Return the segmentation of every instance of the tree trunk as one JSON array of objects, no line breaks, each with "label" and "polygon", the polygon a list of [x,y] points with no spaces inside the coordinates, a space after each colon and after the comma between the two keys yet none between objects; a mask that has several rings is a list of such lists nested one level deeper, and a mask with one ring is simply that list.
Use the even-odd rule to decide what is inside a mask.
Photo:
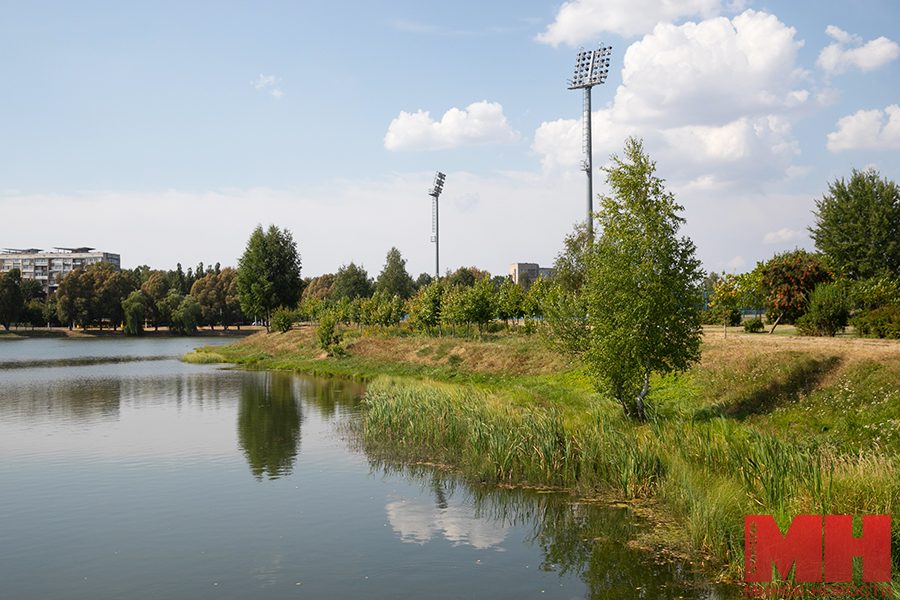
[{"label": "tree trunk", "polygon": [[646,416],[644,404],[644,399],[649,391],[649,371],[646,371],[645,374],[642,389],[636,398],[636,419],[641,422],[646,422]]},{"label": "tree trunk", "polygon": [[769,333],[772,334],[779,323],[783,315],[783,313],[781,313],[777,318],[772,327]]}]

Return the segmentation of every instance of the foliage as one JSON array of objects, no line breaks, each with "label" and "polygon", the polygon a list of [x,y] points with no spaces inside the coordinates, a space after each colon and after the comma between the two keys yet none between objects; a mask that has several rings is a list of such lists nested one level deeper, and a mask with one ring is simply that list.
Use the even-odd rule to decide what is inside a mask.
[{"label": "foliage", "polygon": [[541,319],[544,315],[543,307],[549,286],[547,282],[543,277],[539,277],[538,279],[531,283],[525,296],[522,303],[522,311],[528,325],[532,319]]},{"label": "foliage", "polygon": [[740,309],[742,300],[739,285],[739,280],[735,275],[723,273],[723,276],[719,277],[714,284],[713,294],[709,299],[709,310],[723,326],[735,326],[740,325],[741,315]]},{"label": "foliage", "polygon": [[337,273],[329,295],[330,299],[336,301],[343,299],[365,298],[371,296],[373,292],[373,284],[365,269],[352,262],[347,265],[341,266]]},{"label": "foliage", "polygon": [[559,285],[564,290],[570,292],[576,292],[580,290],[585,280],[591,241],[585,223],[579,223],[574,228],[573,232],[565,237],[562,251],[557,256],[553,265],[554,273],[553,279],[555,284]]},{"label": "foliage", "polygon": [[309,279],[305,280],[305,286],[302,295],[302,300],[311,299],[324,300],[331,295],[331,290],[335,280],[335,274],[328,273]]},{"label": "foliage", "polygon": [[183,296],[173,288],[166,300],[173,300],[177,298],[181,300],[171,309],[171,320],[170,327],[172,331],[181,335],[187,335],[195,333],[198,325],[201,319],[201,309],[199,304],[196,299],[189,295]]},{"label": "foliage", "polygon": [[766,300],[768,320],[777,323],[793,323],[806,312],[808,304],[808,294],[820,283],[832,281],[832,275],[818,255],[802,250],[796,250],[776,255],[760,268],[761,284]]},{"label": "foliage", "polygon": [[490,279],[490,273],[473,267],[461,267],[446,276],[448,285],[453,286],[471,287],[478,281],[485,278]]},{"label": "foliage", "polygon": [[483,332],[485,326],[493,319],[495,312],[494,290],[492,282],[487,278],[481,278],[474,285],[465,291],[465,319],[466,323],[473,323],[477,325],[480,334]]},{"label": "foliage", "polygon": [[739,303],[741,308],[748,308],[754,311],[758,315],[764,311],[765,305],[765,297],[762,285],[762,263],[758,263],[754,270],[746,273],[735,275],[735,278],[739,296]]},{"label": "foliage", "polygon": [[419,274],[415,281],[415,286],[417,290],[421,289],[426,286],[432,283],[434,278],[429,274],[424,272]]},{"label": "foliage", "polygon": [[809,297],[808,312],[797,320],[797,327],[801,334],[817,336],[833,336],[837,333],[844,330],[848,323],[849,317],[849,305],[846,287],[840,283],[821,283],[813,290]]},{"label": "foliage", "polygon": [[227,267],[216,271],[211,271],[195,281],[190,289],[190,295],[196,299],[201,309],[201,315],[202,323],[210,326],[221,325],[227,330],[230,325],[239,325],[243,318],[238,294],[237,277],[237,270]]},{"label": "foliage", "polygon": [[441,323],[442,301],[446,287],[441,281],[434,281],[419,289],[417,293],[408,301],[406,307],[412,327],[420,331],[433,334]]},{"label": "foliage", "polygon": [[165,299],[169,291],[168,279],[165,272],[161,271],[152,271],[147,276],[144,282],[141,286],[141,290],[146,298],[150,317],[156,331],[160,325],[168,322],[170,315],[166,311]]},{"label": "foliage", "polygon": [[900,339],[900,305],[886,305],[878,308],[864,311],[854,316],[851,322],[860,336],[881,338]]},{"label": "foliage", "polygon": [[520,319],[524,316],[524,305],[526,294],[522,287],[515,283],[509,278],[505,278],[497,290],[496,307],[496,316],[508,324],[509,319],[516,321]]},{"label": "foliage", "polygon": [[146,297],[141,290],[134,290],[122,303],[122,307],[124,314],[124,325],[123,330],[125,335],[134,336],[139,336],[143,334],[143,329],[147,311],[147,301]]},{"label": "foliage", "polygon": [[283,307],[279,307],[271,314],[271,328],[275,331],[282,333],[285,333],[291,329],[296,318],[296,313],[290,309]]},{"label": "foliage", "polygon": [[4,273],[0,273],[0,322],[7,331],[10,329],[11,324],[17,322],[24,309],[24,298],[22,293],[20,272],[17,268]]},{"label": "foliage", "polygon": [[743,328],[746,333],[760,333],[764,331],[764,325],[762,319],[757,317],[748,320],[743,323]]},{"label": "foliage", "polygon": [[873,168],[863,171],[853,170],[849,182],[839,178],[829,185],[829,192],[816,202],[816,223],[810,230],[817,249],[831,258],[840,273],[851,279],[867,278],[883,274],[900,277],[900,188],[896,183],[880,176]]},{"label": "foliage", "polygon": [[334,354],[342,339],[342,334],[338,328],[339,316],[333,311],[327,311],[320,317],[316,333],[318,345],[329,354]]},{"label": "foliage", "polygon": [[257,226],[251,235],[240,261],[237,274],[237,288],[242,311],[246,316],[262,318],[267,327],[272,310],[279,306],[296,306],[302,290],[301,269],[301,259],[291,233],[286,229],[282,230],[272,224],[265,233],[261,226]]},{"label": "foliage", "polygon": [[900,277],[879,276],[871,278],[853,281],[850,285],[849,294],[852,308],[860,310],[870,310],[887,305],[900,305]]},{"label": "foliage", "polygon": [[405,300],[413,294],[415,288],[415,284],[406,269],[406,262],[402,257],[399,251],[396,247],[392,247],[387,254],[385,264],[375,283],[375,292],[383,292],[391,296],[396,295]]},{"label": "foliage", "polygon": [[612,156],[612,165],[604,169],[613,195],[601,197],[598,218],[602,231],[589,256],[586,278],[582,289],[588,310],[584,325],[587,331],[576,338],[586,337],[587,344],[579,351],[600,390],[610,393],[620,404],[626,416],[642,421],[646,418],[645,400],[648,394],[651,373],[682,372],[700,359],[700,329],[699,310],[702,298],[700,287],[703,275],[692,240],[677,234],[684,219],[677,214],[683,209],[655,174],[656,168],[638,140],[630,137],[626,142],[624,158]]}]

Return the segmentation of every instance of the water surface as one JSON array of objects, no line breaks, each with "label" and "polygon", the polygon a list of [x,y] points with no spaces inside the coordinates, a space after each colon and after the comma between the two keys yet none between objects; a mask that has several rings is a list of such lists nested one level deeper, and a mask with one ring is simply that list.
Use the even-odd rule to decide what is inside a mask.
[{"label": "water surface", "polygon": [[[174,356],[211,340],[29,340],[0,343],[0,479],[0,598],[653,598],[729,598],[734,592],[706,585],[683,563],[657,559],[628,543],[644,525],[621,508],[572,503],[565,495],[469,487],[429,468],[386,465],[365,455],[346,435],[346,424],[358,413],[361,386],[347,381],[306,378],[283,373],[247,372],[180,363]],[[151,359],[71,365],[66,360],[119,356]],[[28,367],[29,361],[50,359],[54,366]]]}]

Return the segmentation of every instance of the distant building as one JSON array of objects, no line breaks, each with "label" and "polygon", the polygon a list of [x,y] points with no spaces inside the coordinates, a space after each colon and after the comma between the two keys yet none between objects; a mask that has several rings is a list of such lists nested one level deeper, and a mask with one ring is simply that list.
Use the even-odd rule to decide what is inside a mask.
[{"label": "distant building", "polygon": [[88,247],[70,248],[62,248],[58,247],[46,252],[37,248],[21,249],[4,248],[0,254],[0,272],[6,272],[15,269],[19,269],[22,278],[35,280],[41,282],[45,295],[55,291],[63,277],[68,273],[76,269],[102,262],[111,263],[116,270],[120,269],[120,255],[106,252],[98,252],[93,248]]},{"label": "distant building", "polygon": [[535,281],[540,277],[549,278],[553,276],[553,269],[549,268],[541,267],[536,263],[511,263],[509,270],[509,275],[513,282],[527,287],[531,283]]}]

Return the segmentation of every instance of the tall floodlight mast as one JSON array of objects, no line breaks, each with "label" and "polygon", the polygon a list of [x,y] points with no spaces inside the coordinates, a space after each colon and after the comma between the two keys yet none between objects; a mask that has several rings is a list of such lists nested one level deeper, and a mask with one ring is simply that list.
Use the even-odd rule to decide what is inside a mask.
[{"label": "tall floodlight mast", "polygon": [[443,172],[438,171],[435,176],[433,186],[428,193],[432,198],[432,233],[431,240],[435,245],[435,279],[438,279],[440,275],[439,266],[439,197],[442,191],[446,176]]},{"label": "tall floodlight mast", "polygon": [[573,78],[568,81],[570,90],[583,89],[583,147],[584,159],[582,163],[582,169],[587,173],[587,214],[586,223],[588,239],[593,239],[592,147],[591,124],[591,90],[593,86],[604,83],[607,77],[612,46],[601,46],[597,49],[588,51],[581,49],[577,55]]}]

